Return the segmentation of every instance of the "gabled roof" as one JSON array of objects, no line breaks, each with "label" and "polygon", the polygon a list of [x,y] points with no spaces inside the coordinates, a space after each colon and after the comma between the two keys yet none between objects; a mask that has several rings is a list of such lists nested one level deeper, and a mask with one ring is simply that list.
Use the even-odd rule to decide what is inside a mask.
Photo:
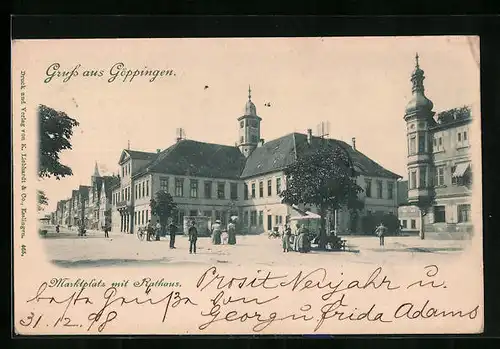
[{"label": "gabled roof", "polygon": [[150,152],[146,152],[127,149],[124,149],[121,155],[119,160],[119,164],[121,164],[126,158],[128,156],[132,159],[152,161],[158,154],[159,153]]},{"label": "gabled roof", "polygon": [[190,140],[181,140],[160,153],[156,158],[142,169],[135,174],[139,175],[146,172],[152,172],[167,173],[175,175],[183,175],[212,178],[237,179],[239,178],[245,162],[245,158],[237,147],[201,142]]},{"label": "gabled roof", "polygon": [[251,154],[247,158],[245,166],[241,174],[242,178],[252,177],[258,175],[281,170],[292,164],[296,159],[295,144],[296,146],[295,133],[292,133],[276,139],[263,144],[262,146],[255,148]]},{"label": "gabled roof", "polygon": [[[292,133],[264,144],[254,150],[248,158],[244,169],[241,176],[243,178],[247,178],[281,170],[292,164],[299,157],[306,154],[310,150],[310,146],[307,141],[307,135],[299,133]],[[335,139],[324,139],[332,146],[339,146],[346,150],[351,158],[354,166],[360,174],[367,176],[393,178],[400,178],[402,177],[384,168],[380,165],[346,143]],[[318,137],[312,137],[312,145],[318,144],[323,140]]]}]

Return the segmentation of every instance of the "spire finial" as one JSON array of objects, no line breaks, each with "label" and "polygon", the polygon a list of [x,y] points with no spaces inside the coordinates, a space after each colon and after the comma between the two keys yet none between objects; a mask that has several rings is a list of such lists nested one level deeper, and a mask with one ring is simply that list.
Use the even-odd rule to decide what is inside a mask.
[{"label": "spire finial", "polygon": [[95,161],[94,176],[95,177],[100,177],[100,174],[99,173],[97,161]]},{"label": "spire finial", "polygon": [[127,147],[128,150],[130,150],[130,140],[128,140]]},{"label": "spire finial", "polygon": [[249,92],[248,97],[250,101],[251,99],[251,87],[249,84],[248,94]]},{"label": "spire finial", "polygon": [[416,64],[416,68],[419,68],[419,58],[418,51],[415,56]]}]

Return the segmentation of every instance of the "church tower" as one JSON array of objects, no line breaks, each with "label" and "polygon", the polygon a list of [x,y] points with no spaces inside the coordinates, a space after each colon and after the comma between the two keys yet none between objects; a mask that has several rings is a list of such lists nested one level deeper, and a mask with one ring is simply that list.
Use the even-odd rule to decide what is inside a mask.
[{"label": "church tower", "polygon": [[95,162],[95,166],[93,175],[91,177],[92,187],[94,187],[95,183],[97,178],[101,177],[99,172],[97,162]]},{"label": "church tower", "polygon": [[251,100],[251,89],[249,85],[248,96],[248,100],[245,106],[245,113],[237,119],[239,123],[239,132],[238,147],[244,156],[248,157],[257,146],[260,140],[260,123],[262,119],[258,116],[256,112],[256,108],[254,104]]},{"label": "church tower", "polygon": [[412,87],[412,97],[406,107],[404,118],[407,125],[407,145],[408,159],[407,163],[408,175],[408,199],[409,203],[419,205],[419,203],[426,200],[430,195],[433,185],[432,152],[432,134],[429,130],[435,123],[434,119],[433,104],[425,95],[424,90],[424,72],[419,65],[419,57],[417,52],[415,58],[416,62],[414,70],[411,77]]}]

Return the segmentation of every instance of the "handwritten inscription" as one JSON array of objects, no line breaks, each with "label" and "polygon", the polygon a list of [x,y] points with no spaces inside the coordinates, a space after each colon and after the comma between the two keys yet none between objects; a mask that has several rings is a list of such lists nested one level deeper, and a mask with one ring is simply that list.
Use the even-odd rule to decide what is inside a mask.
[{"label": "handwritten inscription", "polygon": [[[146,278],[133,281],[127,280],[112,283],[109,287],[101,280],[55,278],[40,285],[34,296],[26,301],[31,305],[43,304],[46,312],[34,310],[19,321],[20,326],[32,328],[39,326],[68,327],[88,332],[111,332],[122,317],[122,311],[130,315],[131,307],[151,307],[148,313],[158,324],[176,320],[177,316],[168,316],[175,308],[183,314],[199,314],[192,318],[193,327],[202,332],[210,333],[213,326],[227,326],[234,323],[248,324],[248,330],[257,333],[277,324],[291,322],[305,324],[299,328],[309,329],[313,332],[324,331],[327,323],[336,322],[366,322],[387,326],[395,322],[454,318],[463,321],[476,319],[480,312],[479,305],[461,309],[440,306],[428,291],[447,292],[446,282],[442,279],[437,265],[430,265],[423,268],[422,276],[407,283],[396,283],[380,266],[364,277],[349,279],[340,274],[335,280],[330,278],[326,269],[318,268],[311,271],[299,271],[293,275],[275,274],[271,271],[259,270],[254,276],[245,275],[241,276],[227,275],[214,266],[204,271],[196,281],[194,295],[172,289],[181,287],[180,283]],[[378,300],[392,298],[391,294],[398,294],[400,299],[404,299],[404,293],[420,288],[428,298],[416,299],[409,297],[401,302],[388,305]],[[378,292],[382,297],[373,297],[373,301],[359,302],[359,296]],[[72,290],[63,296],[54,296],[50,290],[64,291],[66,289]],[[287,299],[297,300],[292,305],[282,306]],[[141,291],[131,296],[130,288]],[[49,319],[47,305],[51,310]],[[230,327],[224,328],[230,332]]]}]

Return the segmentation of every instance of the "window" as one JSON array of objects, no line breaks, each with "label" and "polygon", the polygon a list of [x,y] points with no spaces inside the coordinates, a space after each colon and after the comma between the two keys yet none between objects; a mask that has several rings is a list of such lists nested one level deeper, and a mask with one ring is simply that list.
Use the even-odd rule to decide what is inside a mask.
[{"label": "window", "polygon": [[190,197],[193,198],[197,198],[198,196],[198,180],[190,180]]},{"label": "window", "polygon": [[383,192],[382,181],[378,180],[377,181],[377,197],[379,198],[383,198]]},{"label": "window", "polygon": [[281,178],[276,178],[276,192],[278,196],[281,192]]},{"label": "window", "polygon": [[419,133],[418,136],[418,152],[420,153],[424,153],[425,151],[425,134],[423,133]]},{"label": "window", "polygon": [[179,225],[184,224],[184,218],[185,214],[184,210],[179,210],[178,217],[179,215],[178,223]]},{"label": "window", "polygon": [[175,196],[182,197],[183,197],[183,185],[184,179],[180,178],[176,178],[175,181]]},{"label": "window", "polygon": [[120,201],[124,201],[124,189],[122,189],[121,192]]},{"label": "window", "polygon": [[419,181],[419,187],[422,188],[426,188],[426,181],[427,183],[426,174],[426,169],[425,167],[421,167],[420,169],[419,167],[419,176],[420,174]]},{"label": "window", "polygon": [[411,175],[410,181],[411,179],[410,185],[410,189],[415,189],[417,187],[416,172],[417,171],[411,171],[410,175]]},{"label": "window", "polygon": [[386,183],[388,184],[387,189],[388,195],[388,199],[393,199],[394,184],[395,183],[391,182]]},{"label": "window", "polygon": [[463,134],[463,141],[467,141],[467,131],[464,131]]},{"label": "window", "polygon": [[401,220],[401,224],[404,230],[405,229],[407,228],[407,220]]},{"label": "window", "polygon": [[149,180],[147,180],[146,183],[146,197],[149,197]]},{"label": "window", "polygon": [[252,226],[256,226],[257,224],[257,211],[251,211],[250,220],[250,225]]},{"label": "window", "polygon": [[136,183],[134,187],[135,198],[138,198],[138,186]]},{"label": "window", "polygon": [[254,198],[255,198],[255,183],[252,183],[251,186],[251,197]]},{"label": "window", "polygon": [[267,195],[270,196],[272,195],[272,180],[268,180],[267,183]]},{"label": "window", "polygon": [[259,197],[261,197],[261,199],[264,195],[263,183],[261,180],[259,183]]},{"label": "window", "polygon": [[240,143],[243,143],[244,142],[244,138],[242,135],[240,138]]},{"label": "window", "polygon": [[461,142],[462,140],[461,136],[463,135],[460,133],[457,134],[458,138],[458,142]]},{"label": "window", "polygon": [[279,217],[281,216],[276,215],[275,218],[275,225],[278,225],[279,223]]},{"label": "window", "polygon": [[435,206],[434,209],[434,221],[437,223],[442,223],[446,222],[445,207],[443,206]]},{"label": "window", "polygon": [[248,226],[249,222],[248,223],[249,218],[249,214],[248,211],[245,211],[244,214],[243,224],[247,226]]},{"label": "window", "polygon": [[240,128],[244,128],[244,121],[240,121]]},{"label": "window", "polygon": [[122,176],[123,178],[125,174],[124,170],[125,172],[123,165],[122,168]]},{"label": "window", "polygon": [[198,215],[198,211],[196,210],[190,210],[189,212],[189,216],[196,216]]},{"label": "window", "polygon": [[168,193],[168,177],[160,177],[160,190],[162,190]]},{"label": "window", "polygon": [[246,183],[244,183],[244,200],[248,200],[248,184]]},{"label": "window", "polygon": [[146,196],[145,195],[145,182],[142,182],[142,197]]},{"label": "window", "polygon": [[371,197],[371,181],[370,179],[366,179],[365,181],[365,185],[366,197]]},{"label": "window", "polygon": [[252,143],[257,143],[258,141],[258,137],[256,135],[252,135],[251,137]]},{"label": "window", "polygon": [[145,213],[143,209],[141,212],[141,224],[142,224],[146,223],[144,221],[144,213]]},{"label": "window", "polygon": [[204,197],[208,199],[212,198],[212,182],[210,181],[205,181],[204,184]]},{"label": "window", "polygon": [[409,155],[412,155],[416,153],[416,136],[411,136],[410,140],[409,151]]},{"label": "window", "polygon": [[258,222],[259,226],[263,226],[263,218],[264,214],[263,211],[259,211],[259,220]]},{"label": "window", "polygon": [[231,183],[230,186],[230,196],[231,200],[237,200],[238,196],[238,188],[237,183]]},{"label": "window", "polygon": [[458,205],[458,221],[459,223],[470,222],[471,218],[471,209],[470,204],[460,204],[462,205]]},{"label": "window", "polygon": [[411,222],[411,229],[416,229],[416,220],[412,219]]},{"label": "window", "polygon": [[147,223],[149,219],[148,218],[149,212],[147,209],[145,212],[145,219]]},{"label": "window", "polygon": [[452,185],[457,185],[457,176],[454,175],[456,170],[456,167],[458,166],[452,166],[451,168],[451,172],[452,176],[451,177],[451,181]]},{"label": "window", "polygon": [[138,214],[137,210],[135,213],[134,211],[134,224],[138,224],[138,219],[137,218]]},{"label": "window", "polygon": [[219,182],[217,188],[217,198],[220,199],[225,199],[225,183],[223,182]]}]

